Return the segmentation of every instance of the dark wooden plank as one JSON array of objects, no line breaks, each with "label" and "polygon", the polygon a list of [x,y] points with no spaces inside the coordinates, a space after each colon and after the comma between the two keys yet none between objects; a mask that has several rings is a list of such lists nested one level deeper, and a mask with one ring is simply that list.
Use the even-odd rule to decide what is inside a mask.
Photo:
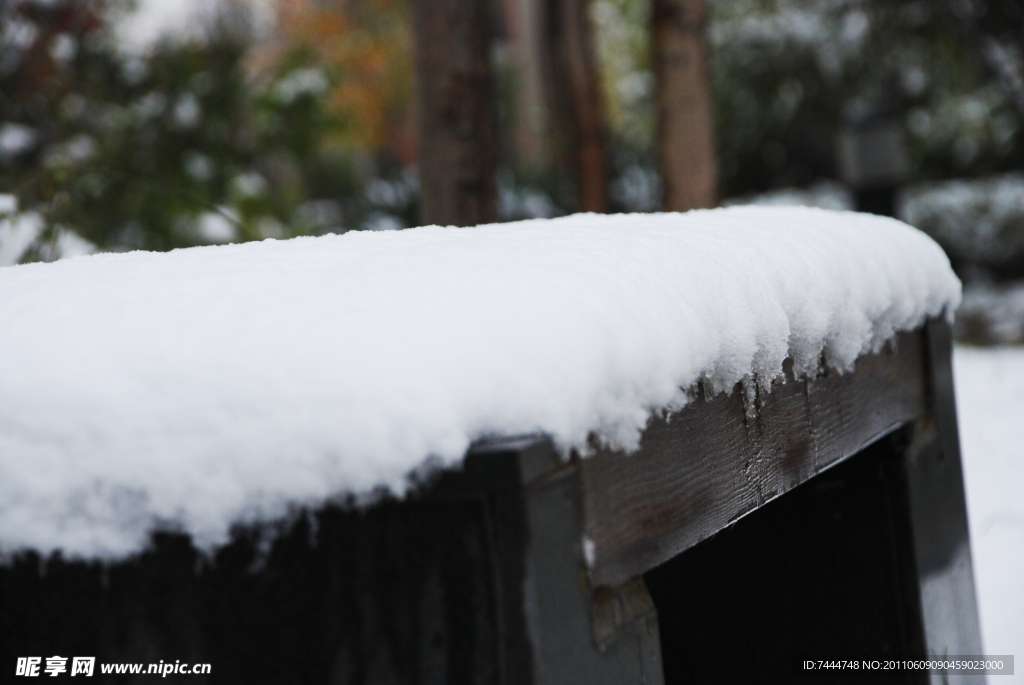
[{"label": "dark wooden plank", "polygon": [[[970,550],[966,504],[957,425],[951,360],[952,336],[950,327],[943,321],[931,321],[926,330],[926,360],[929,380],[928,413],[914,425],[904,456],[912,510],[913,540],[917,564],[928,653],[932,655],[951,654],[982,654],[982,648]],[[977,682],[969,676],[949,676],[948,682]]]},{"label": "dark wooden plank", "polygon": [[[924,657],[925,643],[914,556],[906,478],[902,460],[905,428],[872,445],[648,573],[644,578],[657,608],[666,683],[858,683],[866,681],[863,672],[804,672],[794,663],[801,659],[865,656],[882,659]],[[868,683],[927,684],[928,673],[905,671],[871,672]]]},{"label": "dark wooden plank", "polygon": [[605,450],[578,462],[582,491],[585,543],[589,559],[591,581],[596,585],[617,586],[671,558],[808,479],[924,413],[926,388],[922,333],[900,334],[895,346],[860,359],[853,374],[830,373],[810,381],[794,380],[790,369],[768,394],[756,399],[756,412],[747,412],[741,387],[728,395],[698,399],[666,419],[652,419],[643,434],[639,451],[630,455]]},{"label": "dark wooden plank", "polygon": [[[578,471],[555,471],[565,476],[529,482],[525,493],[529,538],[526,560],[525,613],[532,646],[534,684],[539,685],[562,685],[566,683],[585,683],[589,685],[661,685],[663,681],[656,616],[649,601],[646,612],[632,610],[643,602],[629,601],[636,595],[646,595],[645,589],[625,596],[620,593],[596,593],[588,581],[580,537],[582,520]],[[551,464],[558,464],[557,454],[550,449]]]},{"label": "dark wooden plank", "polygon": [[350,684],[488,683],[533,683],[531,650],[523,610],[526,531],[517,453],[468,459],[462,470],[440,474],[401,503],[387,497],[368,509],[330,505],[298,515],[293,521],[235,530],[232,541],[205,559],[185,534],[156,534],[147,552],[112,564],[66,560],[56,555],[45,561],[33,552],[19,555],[0,567],[0,663],[10,676],[18,656],[96,656],[96,682],[124,682],[125,675],[101,674],[101,664],[123,662],[149,664],[182,662],[211,664],[211,674],[172,677],[165,682],[216,683],[327,683]]},{"label": "dark wooden plank", "polygon": [[528,542],[522,558],[526,573],[513,572],[512,576],[520,579],[522,594],[521,608],[530,645],[532,680],[507,681],[547,685],[582,682],[591,685],[663,684],[656,612],[641,578],[621,588],[593,588],[588,581],[583,550],[580,545],[582,521],[579,474],[573,466],[563,463],[550,440],[529,436],[518,439],[504,439],[476,445],[470,455],[482,465],[493,453],[513,450],[518,457]]}]

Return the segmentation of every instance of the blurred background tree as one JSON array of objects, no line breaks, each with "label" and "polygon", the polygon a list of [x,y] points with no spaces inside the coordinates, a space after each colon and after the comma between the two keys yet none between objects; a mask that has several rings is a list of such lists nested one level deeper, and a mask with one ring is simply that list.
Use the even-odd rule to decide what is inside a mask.
[{"label": "blurred background tree", "polygon": [[[270,31],[258,31],[246,0],[223,0],[186,36],[170,36],[144,48],[126,47],[115,26],[134,10],[128,0],[11,0],[0,6],[0,215],[0,263],[54,258],[89,250],[168,249],[198,244],[417,225],[419,221],[411,0],[275,0]],[[897,202],[899,214],[937,237],[968,280],[996,282],[1024,276],[1024,145],[1021,138],[1022,24],[1014,3],[1001,0],[707,0],[706,40],[719,195],[723,201],[789,201],[850,207],[852,189],[843,185],[837,142],[853,123],[881,116],[895,124],[907,145],[907,167]],[[498,135],[498,216],[503,220],[563,214],[582,208],[581,145],[599,151],[591,178],[605,178],[604,197],[587,190],[606,211],[653,211],[662,207],[652,0],[500,0],[492,5],[491,33]],[[585,66],[577,86],[570,83],[572,60]]]},{"label": "blurred background tree", "polygon": [[306,91],[312,96],[305,106],[322,108],[318,116],[327,115],[331,127],[312,127],[301,133],[287,117],[278,117],[274,137],[302,136],[304,156],[310,163],[303,174],[307,192],[316,204],[308,207],[306,213],[337,217],[335,221],[312,226],[312,230],[344,230],[354,228],[399,228],[416,224],[418,209],[415,171],[415,121],[413,116],[412,43],[411,10],[406,0],[280,0],[274,30],[267,39],[253,44],[250,62],[253,85],[259,92],[289,95]]},{"label": "blurred background tree", "polygon": [[[14,197],[0,210],[28,212],[33,231],[20,260],[45,259],[93,248],[163,250],[193,245],[339,231],[372,221],[379,204],[393,226],[416,215],[411,183],[402,173],[412,162],[408,117],[408,23],[401,3],[351,3],[367,15],[351,18],[348,5],[333,6],[331,13],[301,1],[281,4],[282,31],[266,44],[256,43],[247,6],[228,0],[220,5],[199,36],[185,41],[165,38],[141,55],[122,49],[108,19],[131,8],[116,0],[61,0],[46,3],[24,2],[4,5],[0,70],[0,191]],[[366,196],[366,179],[390,174],[399,180],[391,186]]]}]

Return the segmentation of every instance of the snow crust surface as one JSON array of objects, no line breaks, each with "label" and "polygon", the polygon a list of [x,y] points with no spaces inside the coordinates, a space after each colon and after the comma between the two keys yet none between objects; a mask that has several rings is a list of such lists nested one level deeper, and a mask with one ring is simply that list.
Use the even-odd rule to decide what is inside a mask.
[{"label": "snow crust surface", "polygon": [[941,249],[926,235],[893,219],[799,207],[739,207],[682,214],[579,216],[462,229],[437,227],[197,248],[164,253],[104,254],[0,269],[0,550],[35,549],[110,558],[139,551],[154,525],[174,525],[207,547],[225,541],[231,524],[282,515],[291,504],[316,504],[346,494],[361,497],[383,487],[401,495],[418,467],[458,464],[472,441],[485,436],[547,432],[562,449],[584,446],[592,433],[617,446],[633,448],[652,410],[682,407],[696,381],[725,392],[746,379],[767,387],[790,355],[798,373],[815,373],[822,359],[842,371],[900,331],[956,309],[962,289]]}]

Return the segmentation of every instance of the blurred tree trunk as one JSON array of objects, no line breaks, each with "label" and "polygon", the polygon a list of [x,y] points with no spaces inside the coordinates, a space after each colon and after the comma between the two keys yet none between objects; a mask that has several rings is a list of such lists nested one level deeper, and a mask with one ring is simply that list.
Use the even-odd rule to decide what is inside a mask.
[{"label": "blurred tree trunk", "polygon": [[607,210],[607,177],[606,140],[592,33],[588,12],[589,0],[550,0],[552,4],[550,14],[555,77],[554,81],[555,97],[567,98],[568,119],[572,132],[572,164],[576,173],[579,211],[603,213]]},{"label": "blurred tree trunk", "polygon": [[548,134],[548,116],[545,99],[545,44],[543,36],[544,21],[543,12],[544,0],[502,0],[511,52],[510,59],[514,77],[514,110],[510,118],[512,125],[512,148],[510,157],[518,168],[538,174],[552,160],[550,146],[546,138]]},{"label": "blurred tree trunk", "polygon": [[467,226],[497,221],[497,190],[496,183],[497,137],[492,74],[490,64],[490,4],[479,0],[415,0],[417,106],[418,110],[418,161],[421,192],[421,220],[423,224]]},{"label": "blurred tree trunk", "polygon": [[691,209],[712,207],[718,205],[718,172],[714,146],[711,97],[707,69],[706,29],[707,15],[704,0],[654,0],[653,13],[654,60],[657,86],[660,168],[664,191],[663,204],[664,211],[685,211]]}]

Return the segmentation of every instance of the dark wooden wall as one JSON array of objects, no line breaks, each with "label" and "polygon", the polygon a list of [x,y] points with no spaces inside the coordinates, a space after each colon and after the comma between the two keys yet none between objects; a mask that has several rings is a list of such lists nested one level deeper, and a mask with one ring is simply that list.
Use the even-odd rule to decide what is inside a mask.
[{"label": "dark wooden wall", "polygon": [[[492,454],[487,468],[448,474],[429,488],[429,494],[406,503],[384,502],[364,512],[331,506],[299,517],[283,530],[238,530],[232,543],[205,559],[182,534],[156,534],[151,549],[139,557],[109,567],[24,554],[0,570],[0,682],[12,682],[18,656],[96,656],[98,662],[196,662],[212,664],[210,676],[170,675],[160,681],[199,683],[465,684],[470,685],[529,681],[530,662],[522,619],[522,509],[512,500],[489,497],[491,491],[513,492],[519,481],[514,461]],[[102,676],[97,670],[94,682],[150,682],[156,676]]]}]

